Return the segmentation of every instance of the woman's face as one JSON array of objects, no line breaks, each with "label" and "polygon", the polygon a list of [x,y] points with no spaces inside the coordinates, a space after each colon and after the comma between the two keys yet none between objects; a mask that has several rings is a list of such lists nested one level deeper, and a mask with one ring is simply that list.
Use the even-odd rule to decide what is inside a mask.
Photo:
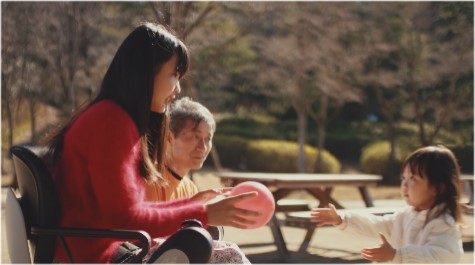
[{"label": "woman's face", "polygon": [[177,70],[178,57],[174,54],[170,60],[163,64],[161,68],[155,76],[154,81],[154,85],[153,96],[151,106],[151,110],[154,112],[164,113],[168,105],[175,97],[181,90],[179,82],[180,75]]},{"label": "woman's face", "polygon": [[187,120],[185,125],[178,135],[174,135],[170,132],[168,141],[169,147],[169,155],[167,165],[181,175],[186,175],[191,169],[200,169],[202,166],[212,147],[213,130],[206,122],[202,121],[196,126],[191,120]]},{"label": "woman's face", "polygon": [[410,167],[406,166],[403,173],[401,177],[401,195],[409,205],[413,206],[417,211],[428,209],[430,208],[435,200],[436,196],[436,189],[430,185],[428,179],[424,177],[420,176],[416,173],[411,172]]}]

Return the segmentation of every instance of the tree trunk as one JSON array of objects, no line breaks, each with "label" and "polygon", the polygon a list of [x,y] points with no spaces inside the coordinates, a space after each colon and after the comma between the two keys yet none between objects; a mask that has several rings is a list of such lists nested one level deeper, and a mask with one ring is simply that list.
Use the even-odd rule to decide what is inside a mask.
[{"label": "tree trunk", "polygon": [[298,132],[298,144],[297,165],[297,169],[299,173],[304,173],[306,168],[305,163],[305,154],[304,150],[306,142],[307,119],[307,118],[305,114],[305,111],[299,110],[297,110],[298,120],[297,128]]},{"label": "tree trunk", "polygon": [[314,172],[316,173],[321,172],[322,156],[322,152],[324,149],[325,140],[326,136],[326,129],[328,112],[328,108],[329,100],[328,95],[322,93],[320,97],[320,107],[318,115],[319,118],[317,122],[318,131],[317,138],[317,149],[318,151],[316,160],[314,166]]},{"label": "tree trunk", "polygon": [[[13,115],[10,103],[8,102],[3,102],[3,104],[1,105],[5,106],[6,113],[7,115],[8,133],[8,146],[4,148],[10,149],[9,148],[13,145]],[[4,86],[3,89],[3,93],[6,93],[7,90]]]},{"label": "tree trunk", "polygon": [[387,130],[387,138],[390,144],[390,152],[389,157],[391,161],[394,161],[396,157],[396,128],[394,118],[394,110],[393,105],[391,100],[386,100],[383,96],[382,91],[383,87],[379,86],[375,88],[378,101],[381,107],[381,111],[386,120]]},{"label": "tree trunk", "polygon": [[29,102],[30,120],[31,138],[31,143],[36,143],[37,138],[36,129],[36,114],[35,112],[36,102],[33,94],[30,90],[29,93],[29,98],[28,96]]},{"label": "tree trunk", "polygon": [[390,144],[390,154],[389,156],[390,160],[394,161],[396,158],[396,136],[394,122],[392,115],[391,114],[388,120],[387,118],[388,132],[388,140]]},{"label": "tree trunk", "polygon": [[410,88],[412,92],[412,96],[414,104],[416,118],[416,122],[419,129],[419,138],[421,146],[425,146],[429,144],[426,138],[426,134],[424,124],[423,114],[423,110],[421,104],[421,100],[419,96],[419,94],[414,84],[410,83]]},{"label": "tree trunk", "polygon": [[[2,89],[2,107],[6,113],[8,128],[8,146],[2,146],[2,154],[3,162],[5,162],[5,157],[10,157],[10,149],[13,144],[13,128],[14,130],[13,119],[14,121],[11,105],[12,100],[10,90],[7,83],[6,76],[2,73],[1,77]],[[13,181],[14,182],[10,184],[14,187],[17,187],[16,177],[12,177]],[[15,176],[15,174],[13,165],[13,161],[11,161],[11,172],[12,176]],[[5,163],[1,163],[2,174],[7,173],[4,167]]]}]

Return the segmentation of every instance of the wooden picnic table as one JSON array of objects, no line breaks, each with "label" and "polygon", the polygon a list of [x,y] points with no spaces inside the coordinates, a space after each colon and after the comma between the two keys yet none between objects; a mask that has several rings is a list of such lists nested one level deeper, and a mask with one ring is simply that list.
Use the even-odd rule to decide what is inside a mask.
[{"label": "wooden picnic table", "polygon": [[[277,206],[277,202],[294,191],[301,190],[305,190],[319,201],[319,207],[324,207],[330,203],[334,204],[338,208],[344,208],[336,199],[332,197],[332,191],[335,186],[352,186],[358,189],[362,199],[366,206],[370,207],[374,206],[373,201],[367,189],[368,186],[374,186],[381,181],[382,177],[378,175],[362,174],[325,174],[303,173],[269,173],[247,172],[216,172],[215,174],[221,178],[221,182],[226,186],[235,186],[241,182],[250,181],[254,181],[262,183],[268,187],[272,192]],[[282,259],[286,260],[289,254],[281,230],[279,221],[274,212],[274,215],[269,223],[278,251]],[[306,238],[312,235],[314,229],[309,229],[307,233]]]},{"label": "wooden picnic table", "polygon": [[325,174],[303,173],[267,173],[245,172],[217,172],[216,175],[220,177],[223,184],[227,186],[234,186],[242,182],[249,181],[256,181],[264,184],[273,191],[274,198],[276,202],[296,190],[304,190],[319,200],[319,207],[325,206],[329,203],[333,203],[338,208],[345,208],[331,196],[334,186],[352,186],[357,187],[364,202],[367,207],[374,206],[372,199],[367,190],[367,187],[376,185],[382,179],[380,175],[360,174]]}]

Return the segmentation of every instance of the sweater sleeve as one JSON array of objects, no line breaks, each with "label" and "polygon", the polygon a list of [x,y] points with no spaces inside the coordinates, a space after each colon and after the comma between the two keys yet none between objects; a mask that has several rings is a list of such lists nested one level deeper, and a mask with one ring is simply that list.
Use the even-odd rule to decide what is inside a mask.
[{"label": "sweater sleeve", "polygon": [[186,199],[169,202],[145,203],[144,198],[144,181],[139,172],[139,161],[141,149],[140,140],[135,124],[131,119],[120,107],[113,105],[116,109],[114,116],[104,111],[92,118],[91,128],[94,132],[89,135],[90,139],[85,150],[85,154],[90,181],[100,217],[99,223],[106,224],[115,224],[117,228],[128,229],[144,229],[153,237],[167,236],[179,229],[182,222],[187,219],[199,219],[205,226],[207,222],[207,214],[204,204],[192,204]]},{"label": "sweater sleeve", "polygon": [[445,263],[454,264],[459,263],[463,253],[462,241],[459,229],[453,220],[434,219],[427,224],[421,236],[426,238],[425,242],[420,245],[412,244],[397,249],[396,254],[392,262],[395,263]]},{"label": "sweater sleeve", "polygon": [[349,212],[340,215],[343,221],[340,225],[336,226],[340,229],[351,233],[365,236],[370,237],[379,237],[379,233],[382,233],[386,238],[390,237],[392,230],[392,225],[395,218],[395,214],[390,214],[382,216],[378,216],[371,214],[364,214],[356,212]]}]

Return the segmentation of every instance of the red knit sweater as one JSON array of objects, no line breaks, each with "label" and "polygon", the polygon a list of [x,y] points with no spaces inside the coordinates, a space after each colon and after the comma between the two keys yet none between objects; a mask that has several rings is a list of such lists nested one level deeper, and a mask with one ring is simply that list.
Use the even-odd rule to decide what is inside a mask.
[{"label": "red knit sweater", "polygon": [[[144,197],[144,180],[139,173],[139,160],[141,152],[140,139],[136,125],[128,114],[117,104],[109,100],[104,100],[94,105],[80,115],[65,135],[62,153],[53,173],[53,179],[57,188],[61,206],[61,225],[65,227],[73,227],[144,230],[148,232],[152,238],[168,236],[179,229],[181,222],[187,219],[198,219],[207,227],[207,213],[204,204],[191,204],[188,199],[184,199],[167,202],[145,202]],[[109,262],[112,254],[123,240],[106,239],[68,238],[67,242],[77,263],[102,263]],[[57,258],[62,261],[67,261],[64,251],[58,246],[56,252]]]}]

